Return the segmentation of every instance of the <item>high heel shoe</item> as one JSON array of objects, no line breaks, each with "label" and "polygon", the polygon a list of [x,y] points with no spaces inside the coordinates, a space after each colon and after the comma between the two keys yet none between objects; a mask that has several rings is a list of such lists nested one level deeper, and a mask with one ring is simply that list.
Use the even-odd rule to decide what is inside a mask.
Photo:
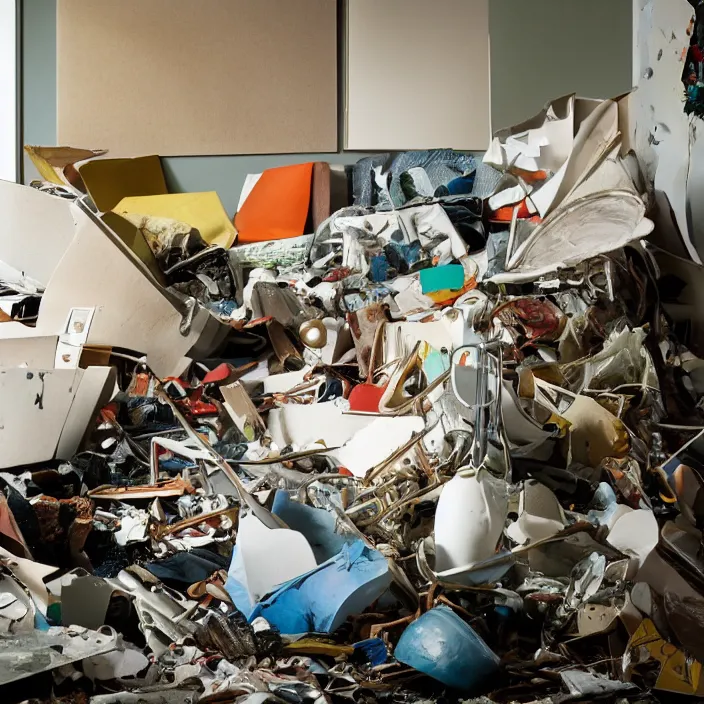
[{"label": "high heel shoe", "polygon": [[390,378],[389,383],[379,403],[379,412],[385,415],[400,415],[410,412],[415,404],[423,400],[434,390],[445,383],[450,375],[450,370],[444,372],[417,394],[409,397],[404,394],[404,386],[412,374],[422,370],[422,360],[419,353],[421,342],[417,342],[411,352],[398,366]]}]

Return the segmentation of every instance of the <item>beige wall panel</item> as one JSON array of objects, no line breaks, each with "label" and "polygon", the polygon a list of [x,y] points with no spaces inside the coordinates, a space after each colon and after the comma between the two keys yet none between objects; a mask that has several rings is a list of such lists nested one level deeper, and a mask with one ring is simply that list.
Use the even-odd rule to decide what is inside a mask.
[{"label": "beige wall panel", "polygon": [[163,156],[315,152],[337,151],[337,41],[336,0],[58,0],[57,74],[58,88],[58,143],[109,148],[111,156],[130,156],[157,153]]}]

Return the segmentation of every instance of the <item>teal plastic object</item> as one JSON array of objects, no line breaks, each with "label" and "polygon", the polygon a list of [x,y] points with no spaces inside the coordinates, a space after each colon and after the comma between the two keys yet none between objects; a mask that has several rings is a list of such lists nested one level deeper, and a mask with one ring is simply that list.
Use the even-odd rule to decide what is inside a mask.
[{"label": "teal plastic object", "polygon": [[431,347],[424,359],[422,361],[422,369],[426,376],[428,383],[431,383],[441,376],[450,369],[450,357],[448,351],[439,351]]},{"label": "teal plastic object", "polygon": [[457,263],[429,268],[420,270],[420,282],[423,295],[447,289],[454,290],[460,289],[464,286],[465,276],[464,268]]},{"label": "teal plastic object", "polygon": [[438,606],[427,612],[405,629],[393,654],[397,660],[433,678],[454,689],[469,692],[475,691],[497,672],[500,661],[498,657],[467,623],[446,606]]}]

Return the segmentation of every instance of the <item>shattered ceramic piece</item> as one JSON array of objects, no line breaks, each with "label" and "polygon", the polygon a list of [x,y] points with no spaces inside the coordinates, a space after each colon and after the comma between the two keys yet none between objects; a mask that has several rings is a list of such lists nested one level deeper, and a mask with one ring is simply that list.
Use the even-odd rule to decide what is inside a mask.
[{"label": "shattered ceramic piece", "polygon": [[609,457],[623,457],[627,453],[629,441],[627,432],[624,424],[596,401],[585,396],[576,396],[568,409],[561,414],[564,419],[570,422],[570,450],[574,460],[588,466],[597,467],[605,459]]},{"label": "shattered ceramic piece", "polygon": [[508,500],[505,482],[494,478],[485,470],[472,470],[468,469],[459,471],[451,481],[443,488],[438,505],[435,521],[436,568],[438,572],[468,567],[488,558],[493,554],[504,527],[508,511]]},{"label": "shattered ceramic piece", "polygon": [[597,697],[635,690],[636,686],[633,683],[617,681],[578,670],[564,670],[560,672],[560,676],[563,682],[567,687],[571,696],[576,699],[583,699],[589,697]]},{"label": "shattered ceramic piece", "polygon": [[596,604],[584,604],[579,607],[577,615],[577,626],[578,632],[581,637],[585,637],[606,632],[615,626],[620,612],[616,606]]},{"label": "shattered ceramic piece", "polygon": [[421,418],[414,416],[403,416],[401,417],[380,417],[373,419],[370,424],[356,432],[351,439],[340,448],[331,454],[341,465],[357,477],[363,479],[373,467],[381,463],[406,444],[413,436],[424,430],[425,424]]},{"label": "shattered ceramic piece", "polygon": [[92,680],[111,680],[128,677],[135,677],[149,665],[149,661],[140,649],[122,644],[122,648],[100,655],[87,658],[82,662],[82,668],[87,677]]},{"label": "shattered ceramic piece", "polygon": [[507,529],[507,535],[513,540],[520,545],[550,537],[559,533],[565,527],[566,521],[563,510],[553,492],[548,488],[534,480],[529,480],[525,483],[520,495],[518,514],[518,520],[510,525]]},{"label": "shattered ceramic piece", "polygon": [[632,578],[643,565],[658,543],[660,532],[655,516],[650,510],[639,510],[624,514],[616,521],[609,532],[607,540],[611,545],[631,558],[631,565],[629,569],[629,574]]}]

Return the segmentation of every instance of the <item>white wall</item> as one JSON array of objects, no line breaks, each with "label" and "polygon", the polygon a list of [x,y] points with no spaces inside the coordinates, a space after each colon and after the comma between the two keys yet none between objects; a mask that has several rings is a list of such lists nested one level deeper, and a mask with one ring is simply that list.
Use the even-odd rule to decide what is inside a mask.
[{"label": "white wall", "polygon": [[[704,187],[704,138],[697,140],[697,134],[704,126],[700,119],[687,116],[684,111],[684,89],[681,79],[684,66],[683,55],[691,40],[687,32],[694,10],[687,0],[635,0],[638,42],[635,48],[635,61],[639,82],[634,98],[635,126],[634,147],[649,179],[654,185],[660,209],[659,230],[664,233],[670,223],[668,200],[687,254],[696,261],[704,259],[704,199],[701,194]],[[686,254],[678,250],[676,230],[672,230],[660,244],[676,254]]]},{"label": "white wall", "polygon": [[17,156],[17,127],[16,120],[17,116],[16,101],[17,97],[16,68],[16,0],[0,0],[0,179],[15,181],[17,174],[16,162]]}]

